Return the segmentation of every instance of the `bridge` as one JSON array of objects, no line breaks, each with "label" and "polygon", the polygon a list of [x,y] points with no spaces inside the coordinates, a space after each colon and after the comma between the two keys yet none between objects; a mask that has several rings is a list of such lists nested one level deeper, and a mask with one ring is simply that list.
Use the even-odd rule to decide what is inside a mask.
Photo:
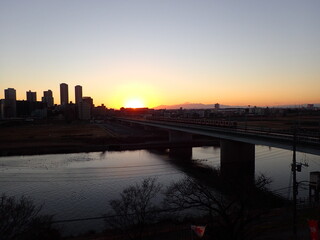
[{"label": "bridge", "polygon": [[[289,150],[293,150],[294,143],[295,145],[296,151],[318,155],[320,155],[320,136],[318,135],[295,134],[291,132],[276,131],[271,129],[255,128],[222,127],[210,126],[185,122],[163,121],[140,119],[133,119],[121,118],[120,121],[132,124],[137,124],[149,127],[165,129],[169,131],[169,138],[170,142],[187,142],[192,140],[192,135],[202,135],[220,139],[221,157],[221,171],[227,172],[234,175],[236,170],[238,173],[239,170],[247,172],[250,175],[254,174],[255,149],[255,145],[261,145],[279,148]],[[235,170],[234,163],[238,163],[238,168]],[[229,166],[233,165],[232,170]]]},{"label": "bridge", "polygon": [[[191,139],[192,134],[207,136],[221,139],[222,141],[226,140],[257,145],[262,145],[284,149],[289,150],[293,150],[293,145],[294,135],[293,133],[277,131],[271,129],[257,128],[231,128],[208,126],[189,123],[159,121],[140,119],[133,119],[121,118],[120,120],[124,122],[169,130],[170,141],[175,142],[192,140]],[[313,135],[313,136],[297,133],[296,138],[296,149],[297,151],[311,154],[320,155],[320,135]]]}]

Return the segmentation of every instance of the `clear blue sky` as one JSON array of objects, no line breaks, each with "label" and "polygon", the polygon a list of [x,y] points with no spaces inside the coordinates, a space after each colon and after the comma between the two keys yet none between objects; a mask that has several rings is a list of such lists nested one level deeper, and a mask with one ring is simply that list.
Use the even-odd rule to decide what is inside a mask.
[{"label": "clear blue sky", "polygon": [[29,90],[37,91],[39,101],[44,90],[50,89],[54,92],[55,102],[59,103],[59,84],[64,82],[69,84],[70,100],[74,100],[74,86],[78,84],[83,86],[84,96],[91,96],[96,104],[104,103],[108,107],[121,107],[131,99],[140,99],[149,107],[165,104],[174,104],[186,102],[257,105],[298,104],[320,102],[320,0],[314,0],[254,0],[250,1],[160,0],[130,0],[126,1],[88,0],[0,0],[0,98],[3,98],[5,88],[11,87],[15,88],[19,99],[25,99],[25,92]]}]

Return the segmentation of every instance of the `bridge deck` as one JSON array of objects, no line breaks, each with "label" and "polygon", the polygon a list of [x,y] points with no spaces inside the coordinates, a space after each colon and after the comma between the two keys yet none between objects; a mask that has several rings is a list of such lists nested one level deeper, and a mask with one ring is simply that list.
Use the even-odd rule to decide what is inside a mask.
[{"label": "bridge deck", "polygon": [[[225,139],[242,142],[249,143],[257,145],[263,145],[285,149],[289,150],[293,150],[293,133],[271,131],[271,128],[267,131],[263,129],[253,129],[231,128],[218,127],[201,125],[184,123],[167,122],[161,121],[146,120],[120,119],[123,121],[134,123],[142,125],[149,126],[171,130],[180,131],[188,133],[193,134],[208,136],[221,139]],[[297,151],[304,152],[317,155],[320,155],[320,138],[315,136],[297,135],[296,146]]]}]

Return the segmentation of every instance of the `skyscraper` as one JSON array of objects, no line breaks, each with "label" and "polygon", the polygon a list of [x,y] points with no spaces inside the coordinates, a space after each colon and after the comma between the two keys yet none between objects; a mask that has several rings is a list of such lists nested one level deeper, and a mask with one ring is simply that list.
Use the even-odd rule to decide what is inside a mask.
[{"label": "skyscraper", "polygon": [[54,104],[54,100],[53,95],[51,90],[47,90],[49,91],[44,91],[43,93],[42,102],[43,102],[47,103],[47,107],[52,107]]},{"label": "skyscraper", "polygon": [[78,85],[76,85],[75,88],[75,103],[78,104],[82,101],[82,86]]},{"label": "skyscraper", "polygon": [[27,101],[30,102],[36,102],[37,100],[36,96],[36,92],[31,92],[31,91],[30,89],[27,93],[26,91]]},{"label": "skyscraper", "polygon": [[68,85],[65,83],[61,83],[60,86],[60,103],[61,105],[65,105],[68,104],[69,100],[68,95]]}]

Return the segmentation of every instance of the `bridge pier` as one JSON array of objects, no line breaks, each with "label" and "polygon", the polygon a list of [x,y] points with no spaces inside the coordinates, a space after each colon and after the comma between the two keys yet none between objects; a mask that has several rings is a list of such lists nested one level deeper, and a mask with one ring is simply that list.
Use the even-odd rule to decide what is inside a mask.
[{"label": "bridge pier", "polygon": [[169,151],[169,157],[173,159],[173,160],[184,161],[192,160],[192,147],[177,147],[175,148],[170,148]]},{"label": "bridge pier", "polygon": [[[192,147],[174,147],[169,149],[169,156],[177,160],[191,160],[192,158]],[[169,133],[169,142],[174,143],[180,143],[191,142],[192,140],[192,134],[179,131],[170,130]]]},{"label": "bridge pier", "polygon": [[223,178],[227,180],[245,183],[254,183],[255,177],[255,145],[247,143],[229,140],[220,140],[221,158],[221,174]]}]

